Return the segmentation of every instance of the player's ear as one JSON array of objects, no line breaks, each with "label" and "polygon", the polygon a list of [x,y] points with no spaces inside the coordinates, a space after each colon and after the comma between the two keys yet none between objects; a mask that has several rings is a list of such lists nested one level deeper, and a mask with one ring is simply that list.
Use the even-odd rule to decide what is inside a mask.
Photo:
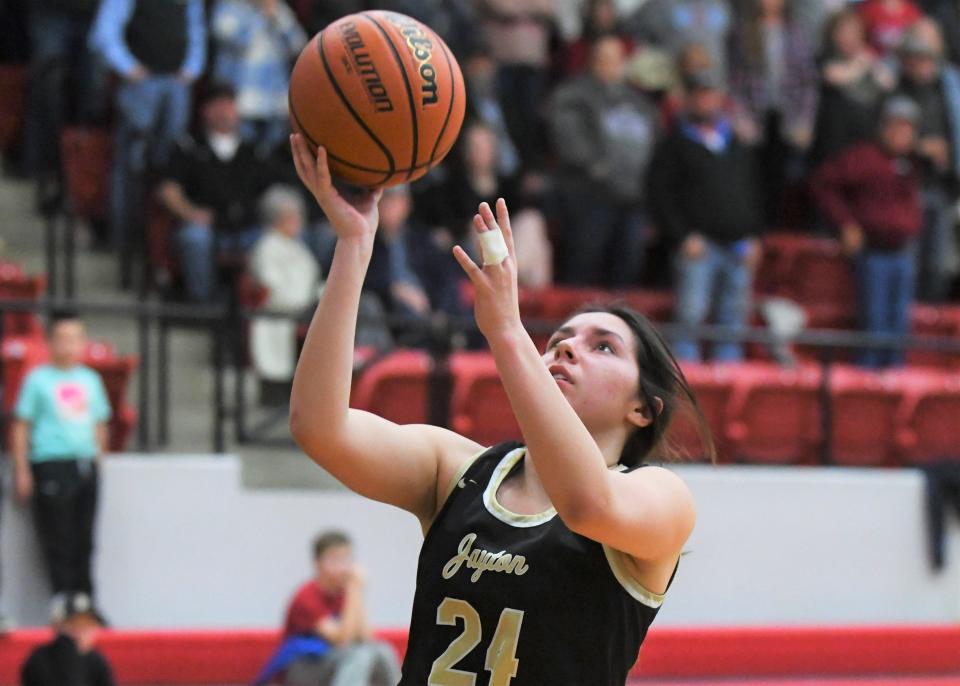
[{"label": "player's ear", "polygon": [[639,428],[643,428],[650,425],[654,420],[663,410],[664,405],[662,399],[655,396],[652,403],[647,403],[642,398],[633,403],[627,415],[627,419],[630,423]]}]

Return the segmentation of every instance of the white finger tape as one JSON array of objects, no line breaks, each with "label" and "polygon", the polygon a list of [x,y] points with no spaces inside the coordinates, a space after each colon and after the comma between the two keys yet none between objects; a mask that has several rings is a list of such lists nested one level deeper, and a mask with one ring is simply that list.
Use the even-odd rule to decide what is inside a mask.
[{"label": "white finger tape", "polygon": [[500,264],[506,259],[509,254],[502,232],[498,227],[478,234],[480,243],[483,262],[484,266],[489,265]]}]

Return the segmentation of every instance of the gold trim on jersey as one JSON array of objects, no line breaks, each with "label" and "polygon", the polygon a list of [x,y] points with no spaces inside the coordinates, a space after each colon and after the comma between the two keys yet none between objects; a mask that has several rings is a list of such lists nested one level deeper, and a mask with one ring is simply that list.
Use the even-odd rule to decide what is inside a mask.
[{"label": "gold trim on jersey", "polygon": [[486,488],[483,495],[483,502],[489,513],[498,519],[512,526],[523,528],[538,526],[552,519],[558,513],[553,506],[544,512],[533,514],[520,514],[512,512],[501,505],[497,500],[496,496],[498,489],[514,467],[526,455],[526,448],[521,446],[507,453],[496,467]]},{"label": "gold trim on jersey", "polygon": [[458,468],[455,474],[449,482],[442,501],[437,504],[437,509],[435,514],[423,529],[424,536],[429,531],[440,512],[468,470],[480,456],[481,456],[490,448],[484,448],[465,460]]},{"label": "gold trim on jersey", "polygon": [[[558,513],[553,506],[544,512],[533,514],[521,514],[515,513],[502,506],[495,496],[503,482],[518,462],[526,456],[526,446],[521,446],[506,454],[494,470],[489,483],[484,492],[483,500],[487,510],[494,516],[510,525],[523,528],[540,525],[552,519]],[[626,466],[619,463],[607,468],[612,471],[622,472],[626,470]]]},{"label": "gold trim on jersey", "polygon": [[606,545],[602,545],[603,549],[610,568],[617,580],[630,596],[642,604],[653,609],[658,609],[662,604],[665,598],[665,594],[658,594],[648,590],[634,578],[627,567],[624,558],[626,554]]}]

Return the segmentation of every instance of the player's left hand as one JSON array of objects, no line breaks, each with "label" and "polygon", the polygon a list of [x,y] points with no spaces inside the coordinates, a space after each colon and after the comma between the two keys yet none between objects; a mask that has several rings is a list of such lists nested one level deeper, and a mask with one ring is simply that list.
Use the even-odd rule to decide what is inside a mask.
[{"label": "player's left hand", "polygon": [[501,231],[508,250],[508,256],[498,264],[484,264],[482,268],[476,265],[466,252],[459,246],[454,247],[453,254],[470,279],[475,289],[475,319],[480,330],[488,340],[493,336],[516,329],[521,326],[519,311],[516,257],[509,215],[505,201],[501,197],[496,204],[496,217],[486,202],[480,204],[478,214],[474,216],[473,225],[478,235],[491,231]]}]

